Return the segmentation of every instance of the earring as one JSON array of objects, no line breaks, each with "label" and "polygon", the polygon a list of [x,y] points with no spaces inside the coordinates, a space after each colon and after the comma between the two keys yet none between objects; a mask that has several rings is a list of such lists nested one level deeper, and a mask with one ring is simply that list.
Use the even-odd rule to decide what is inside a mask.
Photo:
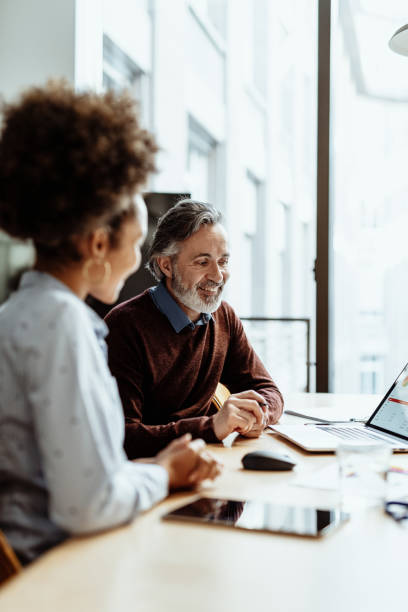
[{"label": "earring", "polygon": [[[111,264],[107,261],[102,261],[95,259],[89,258],[84,264],[82,270],[82,274],[86,281],[90,283],[98,285],[102,285],[106,283],[110,278],[111,274]],[[103,267],[102,276],[99,271],[97,274],[95,269],[93,275],[90,268],[94,267]],[[94,277],[96,273],[96,279]]]}]

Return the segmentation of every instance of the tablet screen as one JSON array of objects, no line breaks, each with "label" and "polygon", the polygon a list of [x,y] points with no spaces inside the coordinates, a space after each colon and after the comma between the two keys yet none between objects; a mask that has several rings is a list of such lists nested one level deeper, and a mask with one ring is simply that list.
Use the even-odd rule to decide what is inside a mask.
[{"label": "tablet screen", "polygon": [[315,537],[324,535],[341,524],[349,518],[348,514],[336,509],[323,509],[311,507],[303,507],[283,505],[278,505],[274,503],[258,501],[243,501],[202,497],[163,516],[163,519],[199,522],[207,524],[221,525],[254,531],[290,534]]}]

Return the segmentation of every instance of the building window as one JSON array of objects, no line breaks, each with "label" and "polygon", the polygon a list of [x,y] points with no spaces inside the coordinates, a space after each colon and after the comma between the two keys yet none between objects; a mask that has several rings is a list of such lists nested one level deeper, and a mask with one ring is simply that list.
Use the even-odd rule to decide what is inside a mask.
[{"label": "building window", "polygon": [[[332,262],[330,283],[331,293],[329,318],[332,331],[330,340],[332,391],[337,393],[382,392],[406,361],[408,290],[405,280],[408,261],[406,241],[408,176],[406,170],[406,135],[408,127],[408,91],[406,79],[400,77],[407,68],[403,58],[391,53],[386,43],[390,36],[406,20],[406,3],[394,2],[381,3],[333,0],[331,16],[331,82],[330,135],[331,139],[330,198],[330,217],[333,221],[330,258]],[[384,44],[370,44],[378,38],[384,40]]]},{"label": "building window", "polygon": [[245,40],[243,43],[245,45],[244,66],[245,77],[248,85],[254,88],[258,94],[261,94],[261,98],[265,98],[266,94],[268,49],[267,45],[268,19],[267,3],[263,0],[258,0],[254,2],[248,3],[246,8],[247,12],[247,28]]},{"label": "building window", "polygon": [[139,68],[135,62],[117,45],[104,33],[103,40],[103,88],[106,90],[110,89],[117,91],[128,90],[131,94],[140,104],[140,112],[142,124],[147,127],[151,126],[150,111],[150,89],[149,76]]},{"label": "building window", "polygon": [[309,313],[312,308],[312,302],[310,276],[312,272],[311,263],[312,259],[311,257],[310,224],[306,222],[301,222],[301,255],[303,259],[303,269],[301,277],[302,279],[302,289],[303,313]]},{"label": "building window", "polygon": [[362,355],[360,361],[360,393],[376,394],[382,392],[382,381],[381,370],[383,366],[381,357],[377,355]]},{"label": "building window", "polygon": [[244,188],[240,211],[241,229],[241,244],[240,251],[241,267],[240,284],[241,288],[240,297],[240,316],[259,316],[263,314],[264,306],[264,288],[265,258],[263,253],[262,234],[262,183],[248,171],[245,178]]},{"label": "building window", "polygon": [[187,176],[189,190],[193,198],[214,204],[216,203],[216,175],[217,153],[217,143],[190,115],[188,130]]},{"label": "building window", "polygon": [[290,207],[283,202],[279,202],[277,207],[276,240],[276,244],[279,256],[279,270],[281,293],[281,316],[290,316],[290,281],[291,277],[290,270]]},{"label": "building window", "polygon": [[225,38],[227,13],[226,0],[190,0],[190,5],[201,18],[207,20],[216,30],[218,34]]}]

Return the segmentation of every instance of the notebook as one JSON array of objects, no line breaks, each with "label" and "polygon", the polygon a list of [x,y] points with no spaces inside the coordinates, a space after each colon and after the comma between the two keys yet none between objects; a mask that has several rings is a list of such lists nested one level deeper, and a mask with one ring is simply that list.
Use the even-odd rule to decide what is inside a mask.
[{"label": "notebook", "polygon": [[270,426],[270,429],[304,449],[311,452],[326,452],[335,451],[339,444],[348,441],[355,441],[362,444],[369,444],[380,441],[389,444],[395,452],[408,452],[408,364],[406,364],[402,371],[365,424],[354,422],[343,424],[323,424],[279,425]]}]

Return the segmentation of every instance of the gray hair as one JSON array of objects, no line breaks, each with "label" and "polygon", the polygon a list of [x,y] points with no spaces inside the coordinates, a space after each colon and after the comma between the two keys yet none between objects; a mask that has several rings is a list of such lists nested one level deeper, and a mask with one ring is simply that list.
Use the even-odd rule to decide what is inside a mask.
[{"label": "gray hair", "polygon": [[204,225],[214,225],[220,222],[221,218],[221,213],[212,206],[206,203],[189,199],[183,199],[167,211],[164,215],[160,217],[147,255],[148,259],[146,267],[159,282],[165,277],[157,262],[157,257],[168,256],[173,256],[177,255],[180,249],[180,243],[187,239],[195,233]]}]

